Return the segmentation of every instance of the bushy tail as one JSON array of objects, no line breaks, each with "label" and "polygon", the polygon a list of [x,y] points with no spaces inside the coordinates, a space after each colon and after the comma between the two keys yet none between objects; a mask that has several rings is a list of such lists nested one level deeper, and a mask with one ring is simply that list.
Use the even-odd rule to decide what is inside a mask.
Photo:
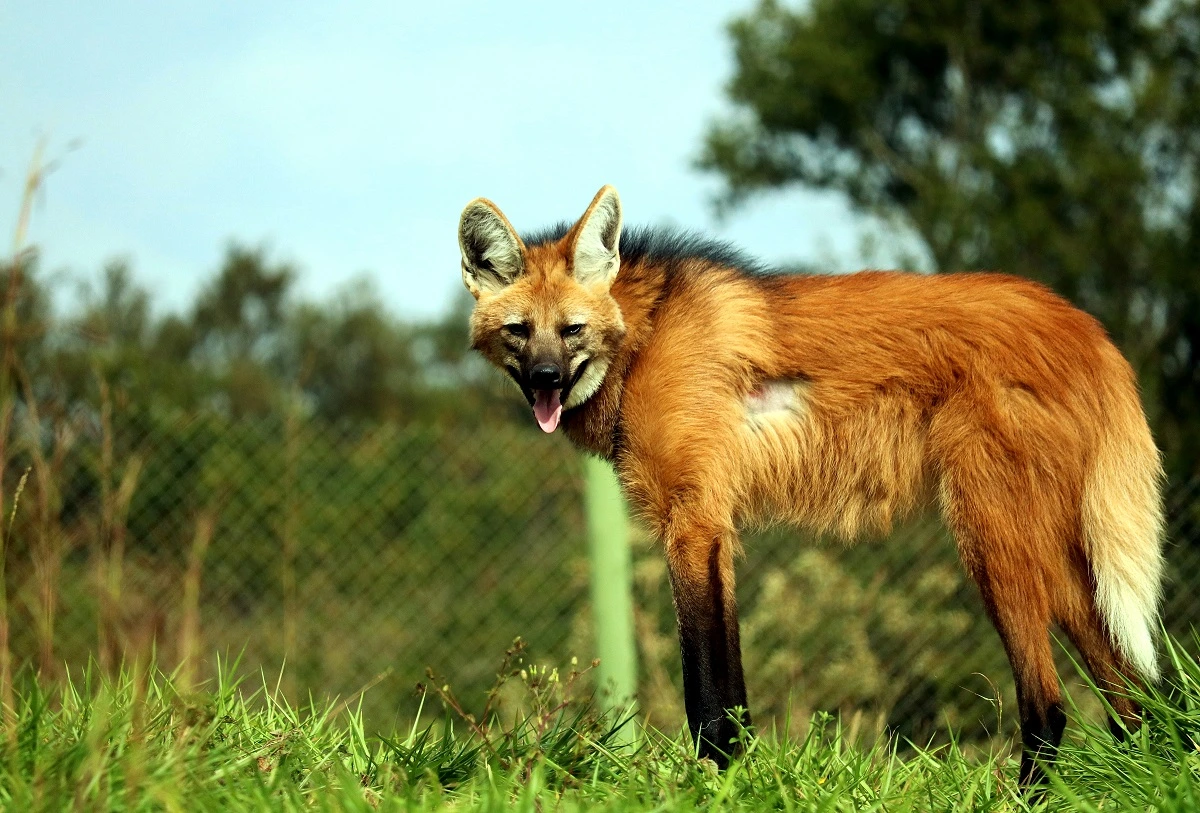
[{"label": "bushy tail", "polygon": [[1164,529],[1161,489],[1163,478],[1160,454],[1155,445],[1135,393],[1131,399],[1125,394],[1109,405],[1112,410],[1084,488],[1083,527],[1090,561],[1096,581],[1096,603],[1116,649],[1148,680],[1158,679],[1158,669],[1155,641],[1163,570],[1162,548]]}]

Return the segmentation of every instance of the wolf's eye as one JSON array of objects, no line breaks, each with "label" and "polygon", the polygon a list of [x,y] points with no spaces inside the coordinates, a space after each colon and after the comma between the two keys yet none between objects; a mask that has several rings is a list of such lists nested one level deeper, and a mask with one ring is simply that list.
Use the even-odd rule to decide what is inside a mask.
[{"label": "wolf's eye", "polygon": [[582,324],[572,324],[565,327],[561,330],[561,335],[564,337],[574,336],[579,334],[585,326]]},{"label": "wolf's eye", "polygon": [[525,324],[519,323],[514,323],[510,324],[505,324],[504,329],[509,335],[520,338],[528,338],[529,334],[529,329]]}]

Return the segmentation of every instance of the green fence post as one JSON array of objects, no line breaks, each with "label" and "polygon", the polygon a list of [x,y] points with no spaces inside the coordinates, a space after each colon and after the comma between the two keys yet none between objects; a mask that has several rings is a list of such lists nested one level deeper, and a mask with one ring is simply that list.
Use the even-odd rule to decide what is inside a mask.
[{"label": "green fence post", "polygon": [[[597,458],[584,456],[586,518],[588,530],[593,623],[597,652],[600,659],[599,674],[603,702],[608,709],[628,709],[636,699],[637,673],[632,596],[632,573],[628,523],[625,506],[616,478],[609,464]],[[633,741],[633,726],[625,726],[625,742]]]}]

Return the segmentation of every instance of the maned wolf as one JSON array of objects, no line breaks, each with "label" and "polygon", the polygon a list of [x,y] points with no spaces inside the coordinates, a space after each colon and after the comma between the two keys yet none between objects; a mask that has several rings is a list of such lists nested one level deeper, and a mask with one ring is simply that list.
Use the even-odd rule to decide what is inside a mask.
[{"label": "maned wolf", "polygon": [[[1161,467],[1130,367],[1096,321],[1037,283],[998,274],[859,273],[840,277],[769,274],[724,244],[670,231],[632,230],[623,236],[621,206],[615,188],[602,188],[578,222],[521,238],[495,204],[480,198],[465,206],[459,229],[463,280],[477,301],[470,321],[472,345],[515,380],[545,433],[561,427],[575,444],[612,462],[627,495],[663,544],[669,567],[680,636],[687,718],[701,754],[724,766],[737,744],[729,710],[746,706],[734,585],[739,523],[785,520],[848,538],[885,533],[914,509],[935,505],[954,533],[963,566],[977,585],[1014,670],[1024,750],[1019,778],[1026,784],[1043,776],[1039,762],[1053,758],[1065,724],[1048,626],[1056,622],[1076,645],[1099,686],[1116,688],[1157,677],[1154,637],[1162,571]],[[1108,698],[1123,722],[1137,726],[1141,711],[1118,691]]]}]

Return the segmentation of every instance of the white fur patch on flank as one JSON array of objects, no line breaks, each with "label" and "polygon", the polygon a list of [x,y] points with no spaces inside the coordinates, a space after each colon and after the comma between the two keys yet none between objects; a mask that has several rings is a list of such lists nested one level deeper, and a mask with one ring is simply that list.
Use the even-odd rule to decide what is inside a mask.
[{"label": "white fur patch on flank", "polygon": [[807,387],[804,382],[790,379],[764,381],[745,396],[744,403],[747,416],[752,422],[773,417],[783,417],[802,413],[806,405],[805,396]]}]

